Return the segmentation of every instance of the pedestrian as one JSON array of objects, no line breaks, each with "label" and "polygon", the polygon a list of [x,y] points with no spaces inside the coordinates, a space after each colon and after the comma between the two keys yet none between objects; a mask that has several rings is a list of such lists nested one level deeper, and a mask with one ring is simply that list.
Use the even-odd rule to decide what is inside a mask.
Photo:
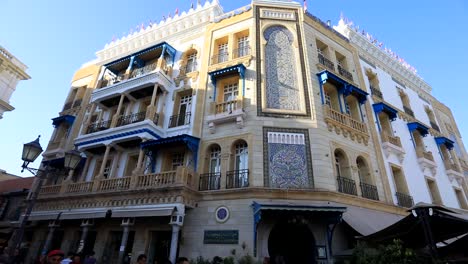
[{"label": "pedestrian", "polygon": [[95,252],[93,251],[91,251],[88,257],[85,259],[84,264],[96,264],[96,259],[94,255],[95,255]]},{"label": "pedestrian", "polygon": [[59,264],[64,258],[64,252],[59,249],[58,249],[50,251],[47,255],[47,264]]},{"label": "pedestrian", "polygon": [[270,264],[270,258],[268,257],[264,257],[263,262],[263,264]]},{"label": "pedestrian", "polygon": [[72,260],[71,264],[82,264],[81,260],[81,256],[79,254],[75,253],[73,256],[73,262]]},{"label": "pedestrian", "polygon": [[180,257],[178,258],[176,263],[179,264],[189,264],[189,260],[185,257]]},{"label": "pedestrian", "polygon": [[61,261],[61,264],[68,264],[72,262],[74,260],[72,260],[74,253],[72,252],[68,252],[67,257]]},{"label": "pedestrian", "polygon": [[137,259],[137,264],[147,264],[147,256],[144,254],[140,254]]}]

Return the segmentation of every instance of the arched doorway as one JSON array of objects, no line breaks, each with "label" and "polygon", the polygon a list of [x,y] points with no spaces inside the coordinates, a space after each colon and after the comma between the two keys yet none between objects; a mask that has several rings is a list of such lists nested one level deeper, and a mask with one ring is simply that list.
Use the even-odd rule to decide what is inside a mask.
[{"label": "arched doorway", "polygon": [[283,264],[281,263],[276,263],[275,260],[277,256],[281,256],[285,259],[285,264],[296,264],[301,263],[308,264],[312,264],[316,263],[315,248],[315,241],[312,233],[306,224],[298,223],[298,221],[291,220],[278,223],[272,228],[268,240],[268,249],[272,264]]}]

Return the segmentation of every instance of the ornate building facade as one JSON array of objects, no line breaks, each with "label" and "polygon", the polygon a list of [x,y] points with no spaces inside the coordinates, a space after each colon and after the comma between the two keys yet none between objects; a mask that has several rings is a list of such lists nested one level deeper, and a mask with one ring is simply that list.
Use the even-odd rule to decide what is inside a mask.
[{"label": "ornate building facade", "polygon": [[[129,36],[110,43],[76,73],[62,112],[53,121],[54,133],[44,154],[43,165],[58,168],[43,187],[31,219],[37,223],[31,254],[56,247],[86,253],[94,250],[101,263],[128,262],[131,257],[145,252],[151,261],[186,256],[190,258],[251,255],[257,258],[283,256],[291,263],[327,263],[342,258],[353,246],[355,235],[368,235],[401,219],[415,202],[435,203],[466,210],[466,162],[468,158],[450,110],[431,96],[429,85],[394,62],[365,48],[369,44],[356,38],[344,22],[335,29],[303,10],[302,5],[291,1],[253,0],[250,5],[225,13],[218,2],[214,0]],[[64,152],[75,147],[83,153],[83,162],[77,170],[61,174]],[[415,112],[408,115],[408,106]]]},{"label": "ornate building facade", "polygon": [[0,45],[0,119],[3,118],[3,113],[14,110],[14,108],[9,102],[12,95],[15,90],[17,85],[20,80],[27,80],[31,78],[26,72],[27,66],[20,61],[3,47]]}]

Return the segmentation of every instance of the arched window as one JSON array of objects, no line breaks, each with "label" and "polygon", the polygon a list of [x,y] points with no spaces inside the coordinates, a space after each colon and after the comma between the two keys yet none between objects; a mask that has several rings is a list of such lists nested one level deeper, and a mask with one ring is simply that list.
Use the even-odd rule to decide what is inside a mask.
[{"label": "arched window", "polygon": [[334,153],[335,163],[335,170],[337,178],[338,190],[340,192],[349,194],[353,195],[357,195],[356,183],[352,179],[351,174],[349,170],[349,165],[348,160],[344,152],[340,149],[336,149]]},{"label": "arched window", "polygon": [[227,172],[226,188],[237,188],[248,187],[249,183],[248,155],[248,146],[246,142],[242,140],[235,142],[232,149],[234,154],[232,161],[231,171]]},{"label": "arched window", "polygon": [[266,84],[266,107],[271,109],[300,110],[300,96],[297,79],[296,60],[292,44],[294,39],[292,33],[283,26],[271,26],[265,30],[264,37],[267,42],[265,49],[265,62]]},{"label": "arched window", "polygon": [[358,175],[361,182],[364,183],[371,184],[370,173],[369,168],[366,161],[363,157],[359,156],[356,161],[356,163],[358,170]]}]

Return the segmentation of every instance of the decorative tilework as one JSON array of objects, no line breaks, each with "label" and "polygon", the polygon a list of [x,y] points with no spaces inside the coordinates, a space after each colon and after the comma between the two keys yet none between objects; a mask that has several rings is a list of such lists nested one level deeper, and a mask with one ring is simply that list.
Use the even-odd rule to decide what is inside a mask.
[{"label": "decorative tilework", "polygon": [[263,127],[264,172],[264,183],[266,187],[283,188],[314,188],[313,175],[311,158],[309,137],[307,129],[297,129],[273,127]]},{"label": "decorative tilework", "polygon": [[306,159],[306,145],[276,143],[268,143],[269,153],[269,164],[270,186],[278,188],[307,188],[308,186],[307,164]]},{"label": "decorative tilework", "polygon": [[267,41],[265,49],[265,59],[266,63],[265,67],[266,75],[266,97],[267,108],[290,110],[300,110],[300,96],[297,82],[296,81],[297,75],[296,66],[296,61],[292,45],[293,37],[290,31],[282,26],[273,26],[264,31],[264,36]]}]

